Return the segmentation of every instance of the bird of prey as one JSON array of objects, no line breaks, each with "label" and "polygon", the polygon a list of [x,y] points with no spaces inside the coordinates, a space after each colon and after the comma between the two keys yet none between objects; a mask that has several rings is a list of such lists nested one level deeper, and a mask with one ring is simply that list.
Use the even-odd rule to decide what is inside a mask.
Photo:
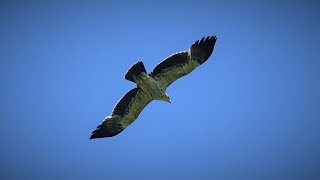
[{"label": "bird of prey", "polygon": [[92,133],[90,139],[109,137],[115,136],[121,132],[133,122],[135,121],[143,109],[153,100],[160,100],[170,102],[169,96],[166,92],[167,87],[176,80],[188,74],[207,60],[211,56],[217,39],[216,36],[209,36],[197,41],[190,46],[188,51],[184,51],[173,54],[164,60],[155,67],[151,73],[147,73],[142,61],[138,62],[131,67],[125,75],[125,79],[137,84],[137,87],[130,90],[120,99],[113,109],[111,115],[107,116],[99,126]]}]

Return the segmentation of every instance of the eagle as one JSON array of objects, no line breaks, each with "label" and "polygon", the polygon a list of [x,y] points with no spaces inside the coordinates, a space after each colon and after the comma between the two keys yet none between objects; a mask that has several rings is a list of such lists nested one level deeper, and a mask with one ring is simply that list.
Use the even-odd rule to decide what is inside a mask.
[{"label": "eagle", "polygon": [[176,53],[168,57],[157,65],[152,72],[148,74],[142,61],[139,61],[130,68],[125,75],[125,79],[137,84],[137,86],[126,93],[118,102],[113,109],[111,115],[107,116],[99,126],[92,133],[90,139],[109,137],[115,136],[121,132],[137,119],[142,110],[153,100],[160,100],[171,103],[169,95],[166,92],[167,87],[176,80],[190,73],[196,68],[208,60],[212,53],[217,39],[217,36],[209,36],[196,41],[189,47],[188,51],[184,51]]}]

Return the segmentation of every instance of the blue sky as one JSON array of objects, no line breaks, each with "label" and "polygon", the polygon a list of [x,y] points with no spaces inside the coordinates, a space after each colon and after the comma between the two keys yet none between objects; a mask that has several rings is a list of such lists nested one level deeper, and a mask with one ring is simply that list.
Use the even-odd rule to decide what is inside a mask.
[{"label": "blue sky", "polygon": [[[320,23],[319,19],[320,5],[315,1],[196,1],[164,1],[21,1],[0,1],[0,48],[1,108],[0,135],[1,145],[0,178],[5,179],[55,179],[59,178],[82,179],[141,179],[148,178],[171,179],[266,179],[301,179],[320,178],[320,94],[319,80],[320,50]],[[143,61],[148,71],[169,55],[186,49],[195,41],[208,35],[217,35],[218,39],[214,53],[209,60],[190,74],[171,85],[167,91],[171,98],[171,104],[159,101],[152,102],[124,132],[113,138],[89,140],[91,133],[111,111],[115,104],[124,93],[135,86],[124,78],[124,74],[130,66],[139,60]]]}]

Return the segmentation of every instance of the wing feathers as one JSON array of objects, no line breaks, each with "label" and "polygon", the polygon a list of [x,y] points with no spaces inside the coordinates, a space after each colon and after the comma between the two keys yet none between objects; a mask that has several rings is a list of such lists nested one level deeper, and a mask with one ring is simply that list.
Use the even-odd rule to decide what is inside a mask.
[{"label": "wing feathers", "polygon": [[188,52],[179,52],[169,57],[157,65],[153,70],[151,74],[152,76],[156,76],[158,74],[162,73],[167,69],[168,69],[177,65],[182,65],[186,63],[188,63]]},{"label": "wing feathers", "polygon": [[189,51],[191,58],[195,59],[200,65],[206,61],[211,55],[213,51],[215,43],[216,43],[216,36],[211,36],[204,38],[202,38],[199,42],[199,40],[194,43],[190,46]]},{"label": "wing feathers", "polygon": [[177,53],[167,58],[156,66],[150,75],[160,82],[165,88],[173,82],[183,76],[191,72],[198,66],[205,62],[211,55],[213,51],[216,40],[216,36],[210,36],[197,41],[191,45],[188,52],[183,52]]},{"label": "wing feathers", "polygon": [[90,139],[100,138],[107,137],[111,137],[116,135],[120,133],[123,129],[121,123],[122,120],[125,115],[130,109],[129,105],[134,99],[134,98],[139,90],[139,88],[134,88],[127,92],[119,101],[114,108],[112,112],[111,116],[107,116],[103,121],[97,128],[96,130],[92,132]]},{"label": "wing feathers", "polygon": [[120,133],[122,131],[130,124],[135,120],[148,103],[150,103],[152,100],[151,96],[145,95],[141,89],[139,88],[134,88],[127,92],[119,101],[114,108],[112,112],[111,116],[107,116],[104,120],[91,135],[90,139],[107,137],[111,137],[116,135]]},{"label": "wing feathers", "polygon": [[114,108],[112,112],[112,115],[118,115],[122,116],[126,113],[128,106],[132,100],[136,95],[139,89],[140,88],[135,88],[133,89],[132,89],[125,94],[119,101]]},{"label": "wing feathers", "polygon": [[104,119],[104,120],[98,127],[97,125],[97,129],[93,131],[91,137],[90,135],[90,139],[101,138],[107,137],[111,137],[116,135],[120,133],[123,129],[122,130],[118,124],[118,120],[116,116],[109,116]]}]

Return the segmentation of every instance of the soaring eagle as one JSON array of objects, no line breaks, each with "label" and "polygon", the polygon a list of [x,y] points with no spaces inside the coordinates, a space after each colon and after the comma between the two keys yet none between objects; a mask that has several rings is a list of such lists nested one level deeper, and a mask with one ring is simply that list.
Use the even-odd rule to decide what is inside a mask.
[{"label": "soaring eagle", "polygon": [[130,90],[123,96],[115,106],[110,116],[107,116],[92,134],[90,139],[109,137],[115,136],[121,132],[134,121],[135,121],[143,109],[153,100],[162,100],[171,103],[169,96],[166,92],[166,88],[177,79],[188,74],[207,60],[211,56],[217,39],[216,36],[209,36],[197,41],[190,46],[188,51],[184,51],[176,53],[170,56],[157,65],[149,75],[147,73],[142,61],[138,62],[131,67],[125,75],[125,79],[133,82],[137,84],[137,87]]}]

